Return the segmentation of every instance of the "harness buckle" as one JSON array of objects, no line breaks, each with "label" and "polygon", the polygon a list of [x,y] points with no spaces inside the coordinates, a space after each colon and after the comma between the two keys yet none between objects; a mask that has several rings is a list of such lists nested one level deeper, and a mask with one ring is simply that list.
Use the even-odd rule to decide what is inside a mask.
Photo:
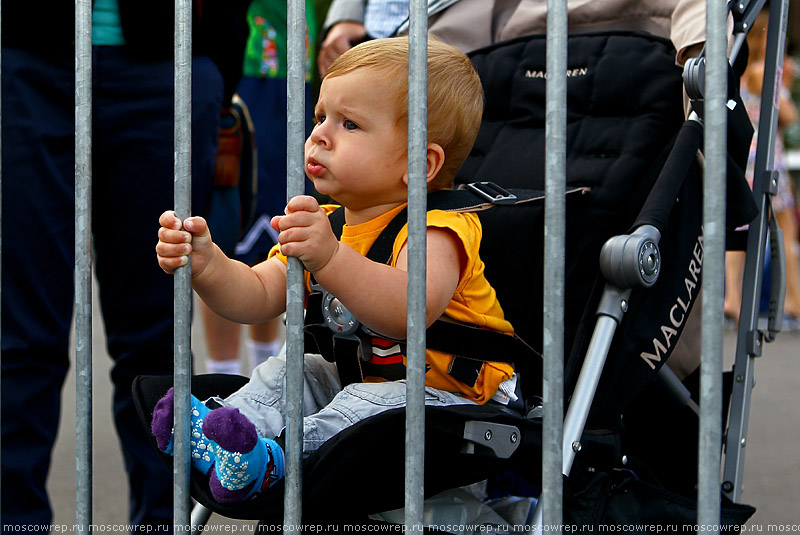
[{"label": "harness buckle", "polygon": [[466,188],[475,194],[489,202],[496,205],[508,205],[516,203],[518,199],[516,195],[496,184],[492,182],[485,181],[466,184]]},{"label": "harness buckle", "polygon": [[[333,295],[312,279],[311,290],[322,294],[321,305],[321,310],[323,323],[332,333],[333,338],[353,341],[358,343],[361,350],[361,359],[368,362],[371,357],[371,347],[366,340],[370,333],[350,311]],[[367,336],[359,336],[359,330],[364,331]]]}]

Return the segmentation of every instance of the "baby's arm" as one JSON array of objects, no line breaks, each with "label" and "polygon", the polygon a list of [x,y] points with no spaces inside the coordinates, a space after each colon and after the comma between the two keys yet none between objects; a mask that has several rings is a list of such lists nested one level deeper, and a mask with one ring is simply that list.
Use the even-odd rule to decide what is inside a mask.
[{"label": "baby's arm", "polygon": [[[327,217],[311,197],[297,197],[289,203],[287,216],[274,219],[273,226],[281,232],[279,238],[283,254],[298,256],[321,285],[338,298],[366,326],[388,337],[405,338],[407,321],[407,252],[405,247],[401,250],[395,267],[371,261],[337,240],[330,229]],[[463,253],[460,244],[454,235],[447,230],[430,228],[427,233],[427,274],[426,285],[427,299],[426,322],[427,327],[441,316],[454,294],[458,284]]]},{"label": "baby's arm", "polygon": [[[395,267],[370,261],[346,245],[340,245],[337,253],[325,269],[314,275],[321,285],[337,296],[346,307],[366,326],[384,335],[395,338],[405,338],[407,329],[407,245],[401,249]],[[461,261],[461,250],[453,234],[444,229],[428,228],[427,233],[426,311],[426,328],[442,315],[453,296],[458,285]]]},{"label": "baby's arm", "polygon": [[286,288],[286,267],[277,259],[270,259],[251,268],[243,263],[228,258],[212,240],[206,221],[200,217],[191,217],[184,220],[183,227],[173,211],[166,211],[160,217],[159,241],[156,247],[159,265],[166,272],[171,274],[179,267],[186,264],[191,253],[192,287],[209,307],[218,314],[232,321],[243,323],[260,323],[278,316],[285,310]]}]

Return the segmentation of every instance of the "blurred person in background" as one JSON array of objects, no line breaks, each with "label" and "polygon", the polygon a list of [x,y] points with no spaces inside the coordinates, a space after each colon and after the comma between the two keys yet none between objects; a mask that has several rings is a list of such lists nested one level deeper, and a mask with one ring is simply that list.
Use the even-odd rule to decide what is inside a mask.
[{"label": "blurred person in background", "polygon": [[[269,251],[277,242],[277,232],[268,224],[273,216],[282,214],[287,201],[286,177],[287,105],[287,5],[285,0],[254,0],[248,10],[249,37],[247,42],[242,77],[236,93],[246,106],[255,135],[257,160],[257,197],[252,222],[240,233],[239,218],[234,209],[213,205],[209,214],[209,225],[215,240],[226,254],[251,266],[265,260]],[[241,326],[216,314],[200,301],[209,355],[205,363],[208,373],[248,374],[250,370],[270,357],[279,354],[283,341],[283,325],[279,319],[248,327],[247,345],[248,369],[243,370],[239,357]],[[305,72],[306,76],[306,130],[309,131],[312,114],[311,84],[317,37],[316,8],[314,0],[306,0]],[[239,118],[239,127],[244,129],[243,118]]]},{"label": "blurred person in background", "polygon": [[[777,192],[772,198],[772,208],[779,226],[782,230],[786,256],[786,294],[784,304],[785,321],[784,330],[797,329],[800,316],[800,263],[798,259],[798,225],[795,199],[787,167],[783,139],[783,130],[798,120],[798,111],[793,101],[789,90],[796,73],[794,63],[789,57],[785,57],[782,83],[776,88],[779,93],[778,132],[775,138],[773,169],[779,173]],[[741,93],[744,104],[756,130],[751,143],[746,176],[752,188],[757,144],[757,138],[766,51],[768,10],[764,9],[757,17],[747,36],[749,51],[748,65],[741,81]],[[745,258],[744,251],[729,251],[726,256],[726,291],[724,307],[725,315],[734,323],[738,322],[742,296],[742,282]]]},{"label": "blurred person in background", "polygon": [[[45,486],[59,424],[61,392],[69,365],[69,336],[74,302],[75,218],[75,4],[58,0],[2,1],[2,511],[3,530],[48,530],[54,516]],[[93,4],[92,51],[92,224],[95,270],[108,347],[112,359],[113,413],[129,483],[129,521],[136,529],[172,532],[172,475],[151,446],[134,409],[130,384],[138,374],[173,374],[173,282],[152,259],[158,214],[173,203],[174,168],[174,3],[126,0],[95,0]],[[249,0],[206,0],[194,3],[192,52],[192,205],[194,213],[204,213],[213,175],[221,106],[230,99],[239,80],[247,31],[245,16]]]}]

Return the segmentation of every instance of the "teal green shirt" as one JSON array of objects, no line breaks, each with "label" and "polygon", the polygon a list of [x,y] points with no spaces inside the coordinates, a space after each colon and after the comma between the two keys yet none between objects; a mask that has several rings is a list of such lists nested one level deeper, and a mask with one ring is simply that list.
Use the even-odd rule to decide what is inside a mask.
[{"label": "teal green shirt", "polygon": [[117,0],[95,0],[93,9],[92,20],[92,45],[106,45],[117,46],[124,45],[124,39],[120,22],[118,4]]},{"label": "teal green shirt", "polygon": [[[249,36],[246,49],[243,70],[245,76],[255,77],[286,78],[287,46],[287,5],[286,0],[254,0],[249,7],[247,18],[249,26]],[[306,80],[310,80],[313,72],[317,34],[316,14],[313,0],[306,0]]]}]

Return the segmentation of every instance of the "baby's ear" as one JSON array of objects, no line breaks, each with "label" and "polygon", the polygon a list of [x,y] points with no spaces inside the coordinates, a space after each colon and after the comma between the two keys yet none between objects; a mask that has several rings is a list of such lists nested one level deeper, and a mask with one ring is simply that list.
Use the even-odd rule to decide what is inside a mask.
[{"label": "baby's ear", "polygon": [[[427,149],[426,158],[427,162],[426,179],[426,183],[430,184],[434,180],[444,163],[445,159],[444,149],[439,145],[435,143],[429,143]],[[403,174],[403,182],[408,186],[408,173]]]},{"label": "baby's ear", "polygon": [[445,153],[443,148],[439,144],[433,143],[429,143],[427,149],[427,172],[426,181],[430,184],[435,178],[445,162]]}]

